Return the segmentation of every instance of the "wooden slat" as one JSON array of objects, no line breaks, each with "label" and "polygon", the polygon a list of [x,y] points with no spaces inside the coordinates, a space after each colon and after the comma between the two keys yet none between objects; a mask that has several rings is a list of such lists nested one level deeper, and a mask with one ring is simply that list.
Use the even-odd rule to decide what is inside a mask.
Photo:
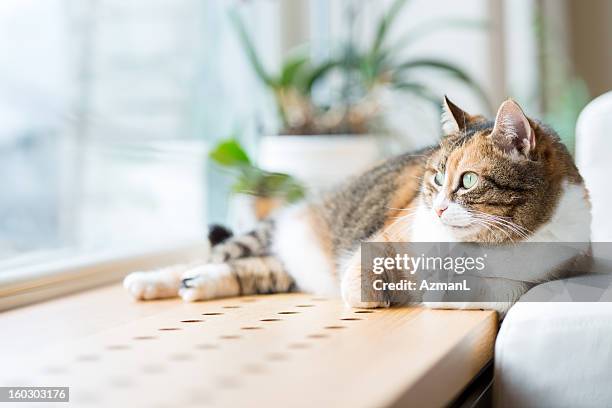
[{"label": "wooden slat", "polygon": [[440,311],[415,308],[402,308],[361,313],[347,308],[338,300],[314,298],[310,295],[294,294],[240,298],[198,303],[183,303],[177,300],[141,303],[131,302],[121,288],[114,286],[10,312],[0,315],[0,326],[6,334],[0,340],[3,368],[0,372],[0,385],[71,386],[71,400],[77,406],[126,406],[135,407],[206,406],[233,407],[260,406],[303,407],[326,406],[377,407],[398,405],[421,406],[440,406],[452,400],[492,357],[497,321],[494,313],[486,311]]}]

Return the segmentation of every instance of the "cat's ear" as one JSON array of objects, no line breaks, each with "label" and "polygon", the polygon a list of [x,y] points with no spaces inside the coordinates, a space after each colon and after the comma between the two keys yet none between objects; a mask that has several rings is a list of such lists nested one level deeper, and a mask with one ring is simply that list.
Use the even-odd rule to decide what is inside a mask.
[{"label": "cat's ear", "polygon": [[513,99],[507,99],[500,107],[497,114],[494,127],[491,136],[496,146],[505,153],[515,157],[529,157],[529,153],[534,149],[536,144],[535,133],[528,119],[519,105]]},{"label": "cat's ear", "polygon": [[460,131],[464,131],[467,127],[472,118],[469,114],[457,106],[445,96],[444,99],[442,109],[442,114],[441,118],[443,133],[447,135]]}]

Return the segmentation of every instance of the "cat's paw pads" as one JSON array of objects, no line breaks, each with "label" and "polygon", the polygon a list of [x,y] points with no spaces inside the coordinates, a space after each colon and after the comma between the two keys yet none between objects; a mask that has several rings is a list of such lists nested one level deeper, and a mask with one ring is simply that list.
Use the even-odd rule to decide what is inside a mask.
[{"label": "cat's paw pads", "polygon": [[135,272],[131,273],[124,279],[123,284],[124,288],[136,299],[141,300],[149,300],[167,298],[177,296],[180,282],[177,276],[166,270],[146,272]]},{"label": "cat's paw pads", "polygon": [[206,300],[234,295],[238,295],[240,289],[235,276],[231,273],[231,269],[229,265],[225,263],[211,263],[187,270],[181,277],[181,287],[178,294],[186,301],[193,302],[193,301]]}]

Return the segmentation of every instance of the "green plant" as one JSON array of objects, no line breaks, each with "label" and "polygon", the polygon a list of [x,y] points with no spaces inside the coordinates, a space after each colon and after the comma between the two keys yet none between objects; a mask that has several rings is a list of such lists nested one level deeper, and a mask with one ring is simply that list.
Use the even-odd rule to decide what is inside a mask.
[{"label": "green plant", "polygon": [[266,171],[256,166],[236,139],[231,138],[219,142],[209,155],[212,160],[219,165],[235,173],[236,179],[232,187],[232,192],[253,195],[259,197],[273,197],[282,199],[289,203],[297,201],[304,197],[305,192],[303,186],[296,180],[292,177],[286,174]]},{"label": "green plant", "polygon": [[563,84],[559,85],[558,89],[559,95],[555,100],[551,101],[550,105],[544,114],[544,120],[552,126],[556,130],[572,154],[575,148],[575,130],[577,121],[580,113],[590,100],[590,95],[587,87],[584,81],[578,78],[571,78]]},{"label": "green plant", "polygon": [[318,133],[313,118],[316,114],[316,108],[312,103],[312,91],[316,82],[335,66],[335,61],[326,61],[315,65],[309,57],[306,49],[298,49],[284,60],[278,73],[269,72],[263,64],[241,18],[234,9],[230,15],[250,65],[260,81],[271,90],[274,97],[278,113],[285,133],[297,134]]},{"label": "green plant", "polygon": [[[415,75],[419,71],[436,71],[450,76],[469,87],[488,105],[485,94],[478,84],[462,69],[447,61],[429,58],[401,59],[401,53],[406,47],[441,29],[464,28],[482,28],[484,24],[478,21],[463,19],[442,19],[419,24],[404,34],[398,42],[391,43],[388,36],[408,1],[395,0],[377,23],[374,37],[368,46],[360,47],[352,34],[333,56],[317,64],[313,63],[304,51],[288,57],[283,63],[279,73],[274,75],[266,70],[244,25],[236,11],[232,12],[231,16],[251,66],[258,77],[274,94],[284,134],[325,134],[346,133],[357,134],[369,132],[373,124],[379,122],[382,109],[380,96],[384,90],[389,90],[412,94],[439,107],[441,103],[441,96]],[[316,104],[313,100],[312,93],[314,86],[332,71],[339,73],[343,83],[339,98],[324,105]],[[347,14],[354,23],[357,12],[349,7]]]},{"label": "green plant", "polygon": [[535,8],[533,27],[537,43],[539,79],[536,86],[533,90],[534,105],[540,105],[542,119],[554,128],[569,151],[573,154],[575,149],[575,130],[579,115],[591,98],[586,82],[575,74],[572,66],[568,59],[567,50],[563,47],[558,47],[557,37],[564,32],[555,19],[546,13],[546,8],[543,3],[538,3]]},{"label": "green plant", "polygon": [[[483,28],[487,26],[480,21],[464,19],[439,19],[422,23],[402,35],[399,41],[390,44],[388,37],[391,30],[405,6],[408,0],[396,0],[377,24],[376,34],[369,48],[362,51],[353,51],[356,60],[349,67],[360,70],[367,89],[383,84],[388,84],[394,88],[411,92],[427,100],[431,100],[431,96],[426,85],[410,78],[412,72],[419,69],[428,69],[442,72],[456,78],[473,89],[483,100],[487,99],[482,89],[467,73],[457,66],[447,61],[427,58],[419,58],[403,60],[396,57],[403,49],[428,35],[438,32],[442,29],[461,28],[466,29]],[[438,97],[435,102],[440,102]]]}]

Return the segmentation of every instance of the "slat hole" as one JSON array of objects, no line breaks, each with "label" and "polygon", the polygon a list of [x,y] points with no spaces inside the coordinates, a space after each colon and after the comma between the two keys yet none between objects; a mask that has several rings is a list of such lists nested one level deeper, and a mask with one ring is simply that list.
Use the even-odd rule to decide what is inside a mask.
[{"label": "slat hole", "polygon": [[299,312],[295,311],[281,311],[283,312],[278,312],[278,314],[285,315],[299,314]]},{"label": "slat hole", "polygon": [[241,384],[237,379],[229,377],[223,377],[218,379],[218,385],[223,388],[230,389],[232,389],[239,388]]},{"label": "slat hole", "polygon": [[257,326],[244,326],[246,327],[241,327],[241,330],[258,330],[263,329],[263,327]]},{"label": "slat hole", "polygon": [[242,337],[238,335],[222,335],[221,334],[220,339],[231,340],[235,339],[239,339]]},{"label": "slat hole", "polygon": [[355,311],[354,313],[363,314],[375,313],[374,311],[370,310],[357,310],[359,311]]},{"label": "slat hole", "polygon": [[153,340],[158,338],[156,336],[144,335],[142,336],[136,336],[132,338],[135,340]]},{"label": "slat hole", "polygon": [[288,359],[288,355],[284,353],[274,352],[276,353],[270,353],[266,355],[266,358],[270,361],[283,361]]},{"label": "slat hole", "polygon": [[160,328],[157,330],[162,331],[176,331],[181,330],[180,328],[176,327],[168,327],[164,328]]},{"label": "slat hole", "polygon": [[130,346],[121,344],[116,344],[118,345],[110,345],[106,347],[108,351],[109,350],[125,350],[130,349]]},{"label": "slat hole", "polygon": [[265,322],[273,322],[280,321],[283,319],[275,318],[268,318],[264,319],[260,319],[260,321]]},{"label": "slat hole", "polygon": [[339,320],[346,321],[359,321],[364,319],[352,317],[345,317],[347,318],[342,318]]},{"label": "slat hole", "polygon": [[186,320],[181,320],[182,323],[197,323],[204,322],[204,320],[196,319],[188,319]]},{"label": "slat hole", "polygon": [[221,312],[205,312],[207,313],[202,313],[202,315],[207,316],[212,316],[223,315],[223,313]]},{"label": "slat hole", "polygon": [[329,336],[325,334],[312,334],[307,336],[309,338],[315,339],[319,339],[328,338]]},{"label": "slat hole", "polygon": [[345,326],[335,325],[331,325],[329,326],[325,326],[325,329],[332,330],[344,329],[347,327]]},{"label": "slat hole", "polygon": [[264,366],[259,364],[248,364],[243,367],[244,371],[251,374],[258,374],[264,372],[265,370]]},{"label": "slat hole", "polygon": [[188,353],[177,353],[170,355],[170,359],[176,361],[185,361],[192,360],[194,356]]},{"label": "slat hole", "polygon": [[294,349],[303,349],[310,348],[311,346],[310,344],[306,343],[293,343],[289,345],[289,348]]},{"label": "slat hole", "polygon": [[220,347],[218,346],[219,345],[206,343],[207,344],[200,344],[196,345],[196,347],[197,349],[206,350],[218,349]]}]

